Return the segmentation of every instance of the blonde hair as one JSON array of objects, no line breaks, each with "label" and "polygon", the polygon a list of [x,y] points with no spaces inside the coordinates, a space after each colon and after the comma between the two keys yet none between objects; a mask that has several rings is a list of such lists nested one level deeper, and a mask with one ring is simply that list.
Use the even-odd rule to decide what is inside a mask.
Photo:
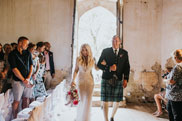
[{"label": "blonde hair", "polygon": [[176,58],[181,61],[182,61],[182,49],[177,49],[176,52],[175,50],[173,54],[174,58]]},{"label": "blonde hair", "polygon": [[[85,67],[92,67],[94,64],[94,58],[93,58],[91,49],[89,45],[87,44],[83,44],[80,49],[79,57],[77,58],[77,62],[81,65]],[[88,60],[86,60],[82,54],[82,51],[84,47],[87,51],[88,56]]]}]

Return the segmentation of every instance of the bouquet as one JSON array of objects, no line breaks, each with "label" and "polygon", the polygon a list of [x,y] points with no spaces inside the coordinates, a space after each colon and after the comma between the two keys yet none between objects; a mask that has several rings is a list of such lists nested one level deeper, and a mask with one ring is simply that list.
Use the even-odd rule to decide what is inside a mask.
[{"label": "bouquet", "polygon": [[66,99],[69,101],[64,105],[68,105],[71,104],[71,106],[76,105],[78,104],[79,100],[78,92],[76,88],[76,86],[71,86],[70,90],[67,92],[66,97]]}]

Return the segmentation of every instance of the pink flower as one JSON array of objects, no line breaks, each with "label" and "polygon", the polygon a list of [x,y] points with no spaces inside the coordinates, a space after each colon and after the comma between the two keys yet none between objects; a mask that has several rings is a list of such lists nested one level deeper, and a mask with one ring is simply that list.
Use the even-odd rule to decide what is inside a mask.
[{"label": "pink flower", "polygon": [[71,95],[71,91],[70,92],[69,90],[68,95]]},{"label": "pink flower", "polygon": [[77,90],[75,88],[74,92],[77,93]]},{"label": "pink flower", "polygon": [[78,100],[74,100],[73,103],[75,105],[79,104],[78,103]]}]

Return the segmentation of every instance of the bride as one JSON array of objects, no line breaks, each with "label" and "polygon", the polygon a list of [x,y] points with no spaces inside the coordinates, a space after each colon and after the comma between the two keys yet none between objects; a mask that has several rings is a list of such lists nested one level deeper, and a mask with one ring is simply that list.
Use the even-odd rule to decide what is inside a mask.
[{"label": "bride", "polygon": [[[98,71],[98,68],[96,66],[94,58],[93,58],[90,46],[87,44],[83,44],[81,47],[80,51],[80,55],[77,57],[76,62],[75,68],[72,81],[72,85],[76,85],[75,79],[77,75],[78,74],[78,82],[77,84],[78,92],[80,100],[78,107],[76,121],[89,121],[90,119],[90,112],[92,97],[93,90],[94,86],[94,82],[92,74],[92,68],[95,67]],[[78,73],[79,72],[79,75]]]}]

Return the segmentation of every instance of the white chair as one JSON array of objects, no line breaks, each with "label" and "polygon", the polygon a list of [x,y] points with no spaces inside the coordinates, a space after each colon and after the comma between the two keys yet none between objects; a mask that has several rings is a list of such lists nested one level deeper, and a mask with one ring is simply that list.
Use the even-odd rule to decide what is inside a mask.
[{"label": "white chair", "polygon": [[33,108],[26,108],[24,109],[18,113],[17,118],[19,118],[28,119],[30,116],[32,109]]},{"label": "white chair", "polygon": [[4,117],[3,116],[3,109],[2,108],[4,104],[4,93],[0,94],[0,121],[5,121]]},{"label": "white chair", "polygon": [[12,104],[14,100],[13,94],[11,89],[7,90],[4,96],[5,98],[5,102],[2,108],[3,108],[4,112],[3,111],[3,115],[5,119],[5,121],[10,121],[12,117]]},{"label": "white chair", "polygon": [[44,106],[42,102],[41,104],[33,109],[28,120],[29,121],[44,121],[43,118],[43,106]]}]

